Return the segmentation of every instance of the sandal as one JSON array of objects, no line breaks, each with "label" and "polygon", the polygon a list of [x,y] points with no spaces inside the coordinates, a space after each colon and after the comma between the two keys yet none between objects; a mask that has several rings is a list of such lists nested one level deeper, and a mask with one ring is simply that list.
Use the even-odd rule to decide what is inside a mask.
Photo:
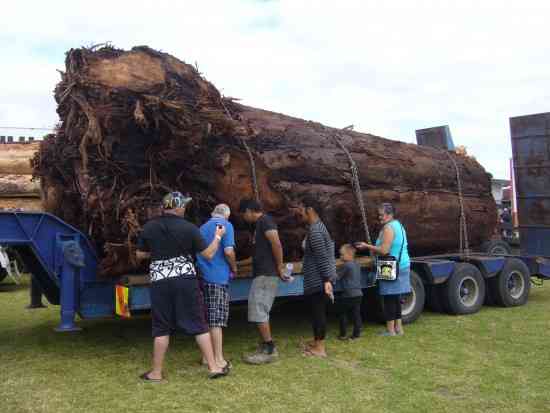
[{"label": "sandal", "polygon": [[230,360],[226,360],[226,365],[222,368],[225,370],[231,371],[233,368],[232,362]]},{"label": "sandal", "polygon": [[164,379],[165,378],[158,379],[154,379],[149,377],[149,373],[152,371],[148,371],[139,376],[140,379],[146,382],[159,383],[163,381]]},{"label": "sandal", "polygon": [[226,365],[221,372],[219,372],[209,373],[208,378],[212,380],[221,378],[226,376],[229,374],[229,370]]}]

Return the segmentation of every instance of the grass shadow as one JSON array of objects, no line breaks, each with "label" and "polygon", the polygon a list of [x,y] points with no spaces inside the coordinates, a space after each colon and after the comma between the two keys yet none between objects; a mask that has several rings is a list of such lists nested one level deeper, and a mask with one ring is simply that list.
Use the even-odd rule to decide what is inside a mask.
[{"label": "grass shadow", "polygon": [[28,289],[28,284],[24,283],[16,284],[13,282],[8,283],[4,282],[0,283],[0,293],[5,292],[13,292]]}]

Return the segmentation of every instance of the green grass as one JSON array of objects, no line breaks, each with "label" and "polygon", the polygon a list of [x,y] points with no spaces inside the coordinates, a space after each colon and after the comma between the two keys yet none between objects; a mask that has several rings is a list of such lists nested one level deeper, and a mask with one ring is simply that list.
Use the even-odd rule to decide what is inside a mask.
[{"label": "green grass", "polygon": [[404,338],[384,338],[375,336],[381,326],[367,323],[363,338],[359,342],[343,343],[336,340],[336,320],[330,319],[329,359],[321,360],[304,358],[299,351],[300,342],[309,336],[310,331],[307,316],[296,313],[296,306],[279,306],[273,317],[273,328],[281,355],[281,361],[267,366],[247,366],[240,361],[242,354],[253,349],[257,339],[254,331],[245,321],[244,311],[237,309],[232,315],[232,324],[226,333],[226,354],[234,363],[234,371],[230,377],[217,381],[207,381],[205,370],[198,365],[199,355],[193,341],[184,337],[173,340],[166,364],[167,384],[141,383],[136,377],[149,367],[151,346],[149,318],[145,317],[123,320],[80,321],[85,331],[74,334],[58,334],[53,332],[59,317],[59,307],[30,311],[23,309],[28,301],[28,290],[3,283],[0,287],[0,353],[2,401],[0,405],[1,412],[197,412],[412,412],[550,412],[550,286],[533,289],[527,306],[509,309],[484,307],[477,315],[455,317],[425,312],[417,322],[408,327]]}]

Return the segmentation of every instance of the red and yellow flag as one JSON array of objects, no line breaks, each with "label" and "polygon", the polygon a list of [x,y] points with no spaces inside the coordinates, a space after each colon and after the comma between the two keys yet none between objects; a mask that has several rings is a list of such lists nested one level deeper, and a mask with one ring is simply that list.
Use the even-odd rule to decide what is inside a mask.
[{"label": "red and yellow flag", "polygon": [[130,318],[129,302],[128,298],[129,294],[128,295],[129,288],[121,285],[116,285],[115,290],[115,296],[116,308],[115,310],[117,315],[126,318]]}]

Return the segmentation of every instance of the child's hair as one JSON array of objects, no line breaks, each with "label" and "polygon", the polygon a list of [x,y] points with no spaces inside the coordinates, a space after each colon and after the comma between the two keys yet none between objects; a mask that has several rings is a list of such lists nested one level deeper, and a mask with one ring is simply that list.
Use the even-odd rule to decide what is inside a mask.
[{"label": "child's hair", "polygon": [[344,244],[341,246],[341,250],[342,249],[349,252],[355,257],[356,249],[352,244]]}]

